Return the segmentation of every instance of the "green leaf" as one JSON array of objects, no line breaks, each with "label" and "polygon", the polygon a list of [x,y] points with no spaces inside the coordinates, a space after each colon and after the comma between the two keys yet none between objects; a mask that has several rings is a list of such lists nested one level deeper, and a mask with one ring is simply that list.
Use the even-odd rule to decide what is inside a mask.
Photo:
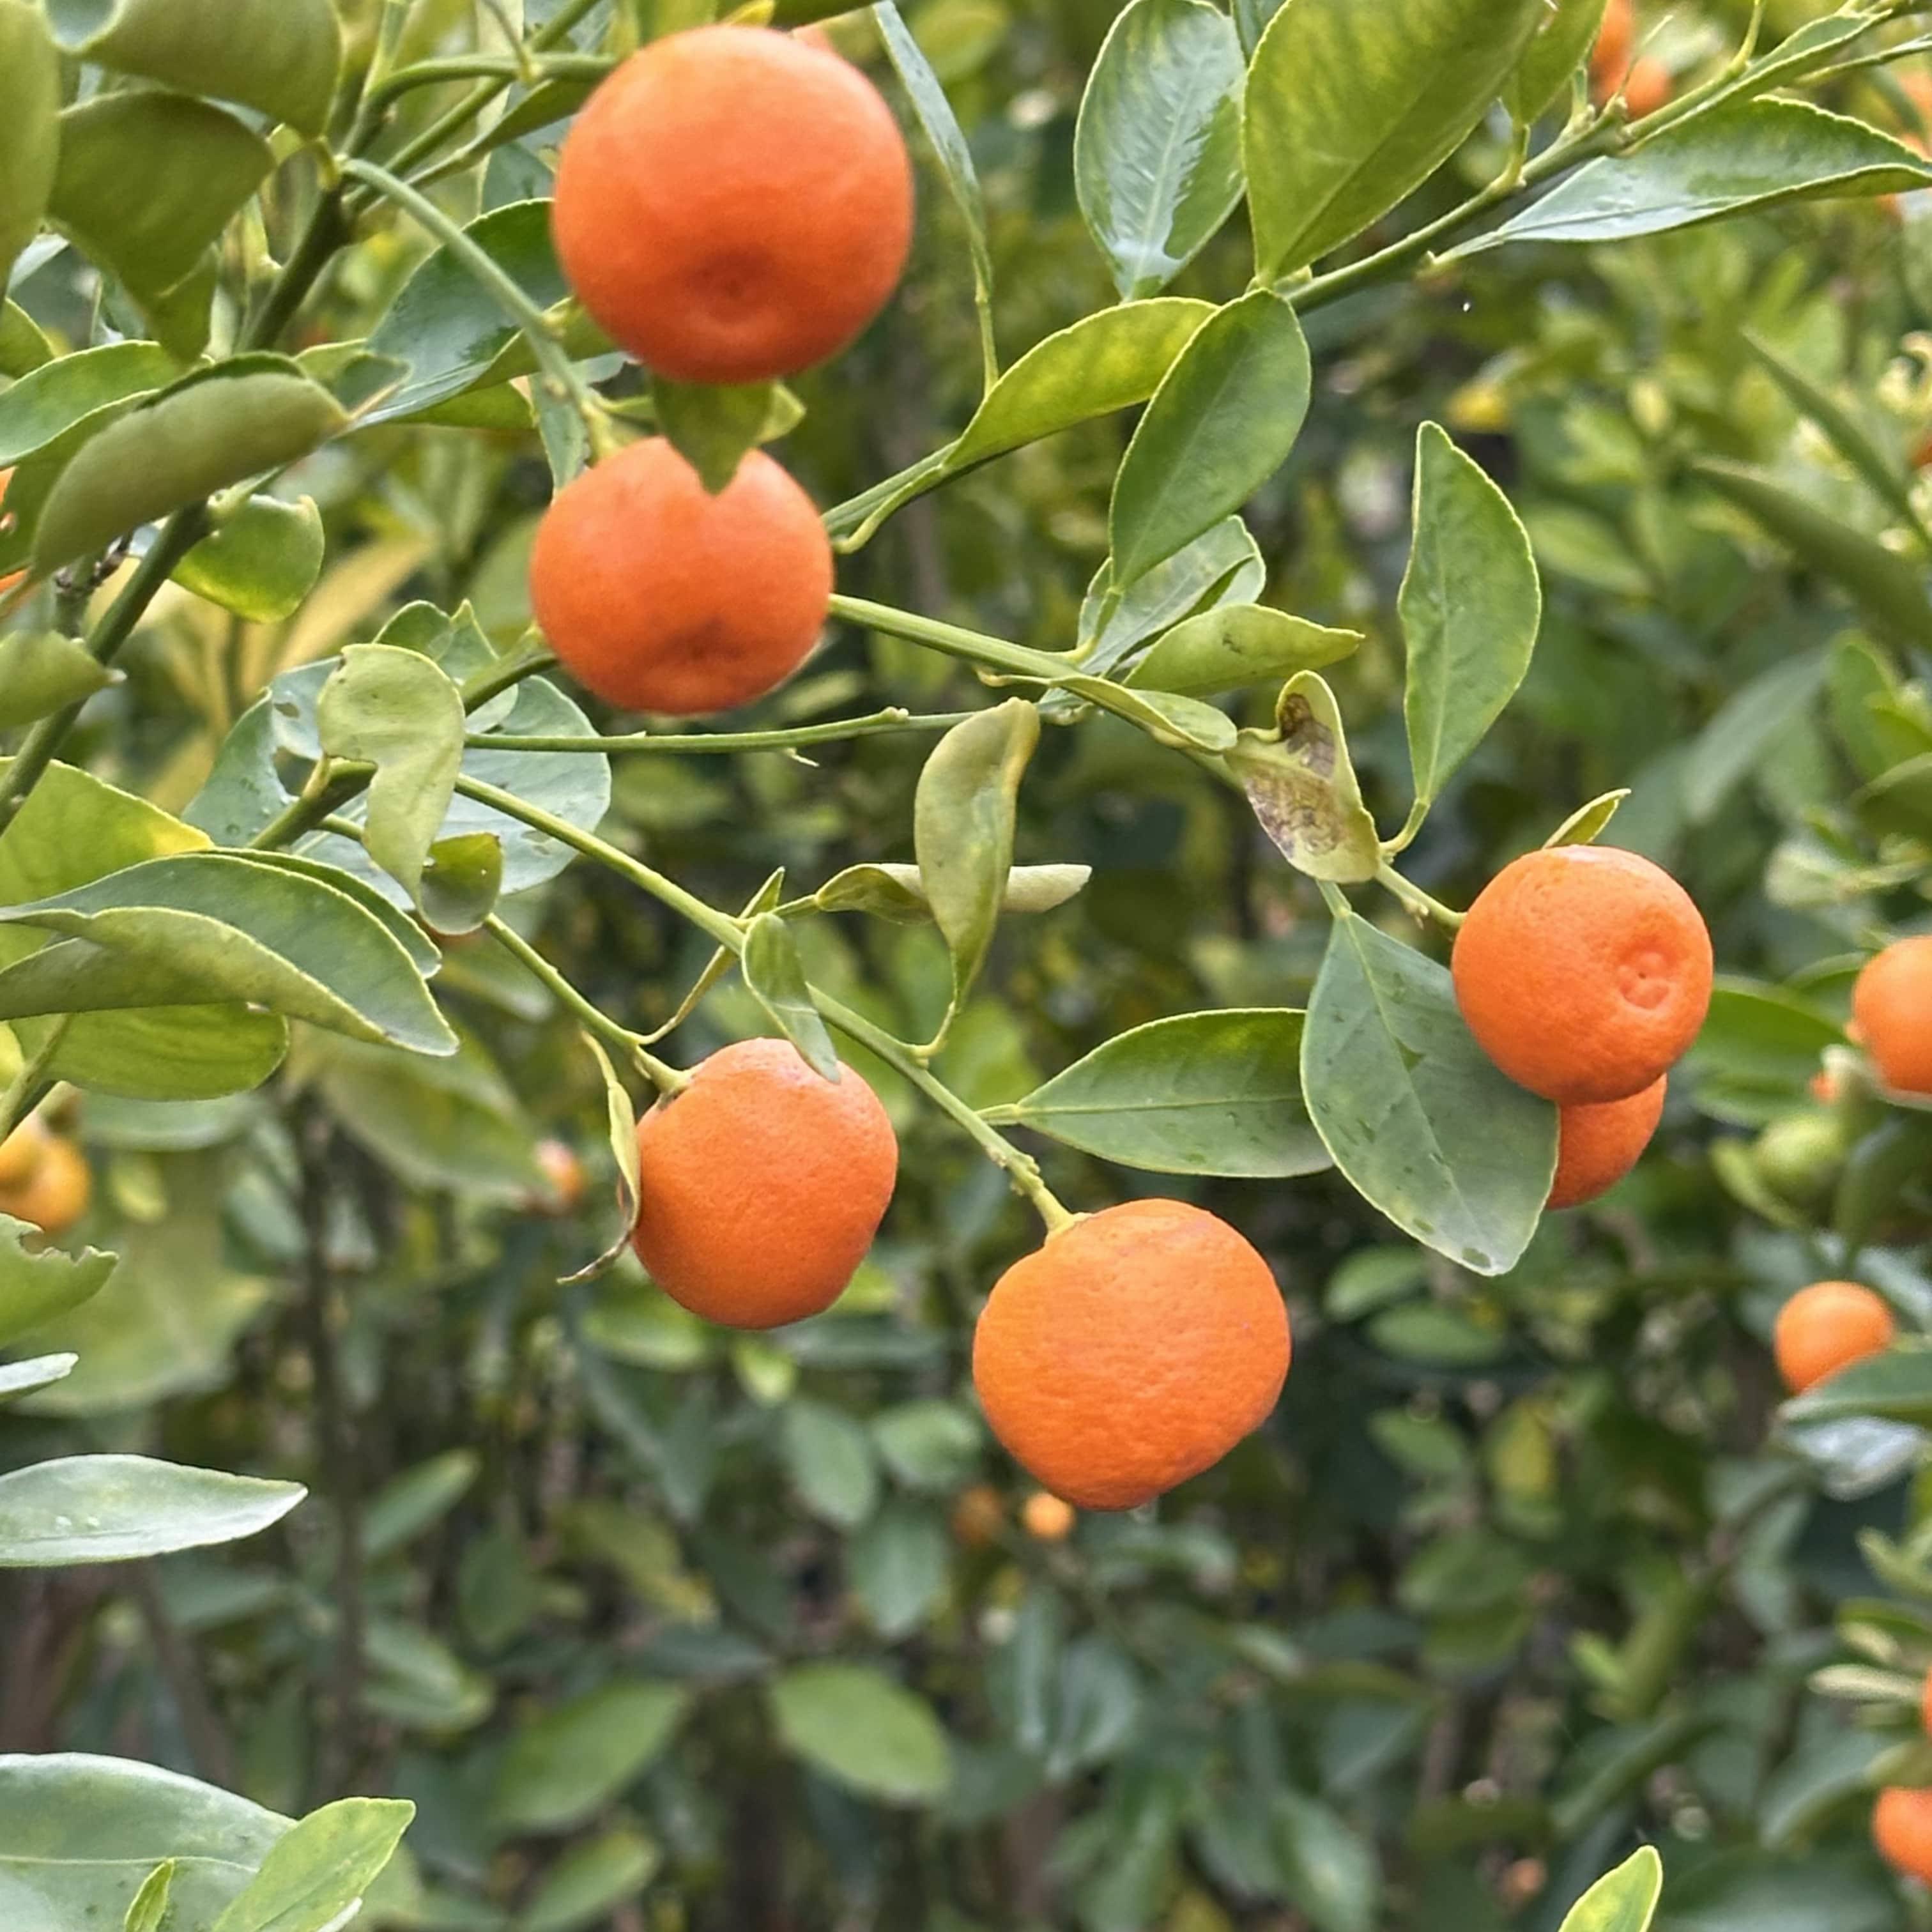
[{"label": "green leaf", "polygon": [[183,90],[250,106],[312,136],[324,132],[342,55],[340,28],[332,0],[56,0],[55,23],[61,34],[65,50],[94,64]]},{"label": "green leaf", "polygon": [[1372,1932],[1378,1919],[1381,1887],[1379,1869],[1372,1847],[1330,1808],[1298,1792],[1279,1789],[1272,1794],[1276,1840],[1289,1896],[1319,1932]]},{"label": "green leaf", "polygon": [[1130,685],[1203,698],[1328,666],[1354,653],[1365,640],[1354,631],[1330,628],[1258,604],[1232,603],[1200,613],[1168,630],[1136,664],[1126,680]]},{"label": "green leaf", "polygon": [[878,1671],[857,1665],[814,1663],[788,1669],[772,1681],[769,1691],[782,1738],[790,1750],[861,1795],[895,1804],[930,1804],[944,1794],[950,1779],[950,1762],[946,1736],[928,1704]]},{"label": "green leaf", "polygon": [[[505,381],[520,371],[500,368],[500,360],[520,341],[518,326],[506,316],[500,302],[448,248],[439,248],[414,271],[367,340],[369,352],[394,358],[410,365],[410,380],[362,419],[367,424],[409,417],[487,382]],[[569,294],[550,242],[548,201],[515,202],[492,210],[466,225],[464,232],[541,308],[551,308]]]},{"label": "green leaf", "polygon": [[307,1494],[302,1486],[172,1465],[136,1455],[72,1456],[30,1466],[0,1476],[0,1567],[44,1567],[131,1560],[236,1540],[256,1534],[289,1513]]},{"label": "green leaf", "polygon": [[63,1932],[72,1927],[110,1928],[120,1921],[160,1862],[175,1860],[177,1875],[170,1897],[176,1928],[200,1927],[211,1922],[249,1880],[274,1843],[289,1828],[288,1821],[237,1796],[142,1763],[70,1752],[36,1755],[0,1755],[0,1894],[8,1900],[10,1916],[39,1932]]},{"label": "green leaf", "polygon": [[1503,494],[1472,460],[1456,448],[1439,426],[1426,422],[1418,432],[1412,548],[1397,603],[1408,656],[1404,707],[1418,807],[1432,803],[1447,778],[1480,741],[1520,686],[1528,668],[1540,620],[1542,593],[1527,536]]},{"label": "green leaf", "polygon": [[[48,212],[91,257],[116,273],[151,317],[165,308],[169,296],[195,284],[207,253],[267,175],[273,159],[266,142],[230,113],[187,95],[145,89],[106,92],[66,109],[60,116],[59,158]],[[212,280],[198,299],[201,323],[176,344],[196,353],[206,334],[206,296],[212,292]]]},{"label": "green leaf", "polygon": [[216,1921],[210,1932],[331,1932],[344,1924],[393,1856],[416,1810],[413,1803],[398,1799],[347,1798],[326,1805],[302,1818],[269,1850],[255,1877]]},{"label": "green leaf", "polygon": [[490,1814],[497,1828],[508,1832],[562,1832],[578,1828],[619,1798],[668,1744],[688,1705],[686,1694],[673,1684],[636,1680],[614,1683],[545,1710],[516,1734],[498,1762]]},{"label": "green leaf", "polygon": [[1290,863],[1312,878],[1346,883],[1372,879],[1383,862],[1374,820],[1363,804],[1336,701],[1318,674],[1300,673],[1284,688],[1279,702],[1280,733],[1273,736],[1244,730],[1226,762],[1245,790],[1262,827]]},{"label": "green leaf", "polygon": [[872,1628],[886,1642],[897,1642],[920,1628],[944,1599],[950,1575],[952,1551],[944,1527],[931,1509],[905,1499],[895,1499],[858,1532],[849,1546],[848,1558],[851,1588]]},{"label": "green leaf", "polygon": [[1148,400],[1195,333],[1216,311],[1210,303],[1188,298],[1162,298],[1100,311],[1040,341],[1007,369],[982,401],[962,434],[946,452],[940,475],[949,475],[1091,419]]},{"label": "green leaf", "polygon": [[1130,690],[1108,679],[1068,672],[1053,680],[1060,691],[1082,698],[1131,722],[1162,744],[1176,748],[1195,750],[1212,755],[1232,751],[1238,737],[1238,728],[1222,711],[1201,700],[1164,692]]},{"label": "green leaf", "polygon": [[1655,1848],[1646,1846],[1590,1888],[1564,1918],[1560,1932],[1648,1932],[1661,1895],[1663,1867]]},{"label": "green leaf", "polygon": [[914,800],[914,840],[922,890],[948,946],[952,963],[951,1012],[956,1012],[980,971],[991,943],[1012,867],[1017,797],[1022,777],[1039,740],[1040,720],[1036,706],[1017,698],[980,712],[948,731],[929,756],[920,774]]},{"label": "green leaf", "polygon": [[1292,1010],[1249,1010],[1185,1014],[1149,1022],[1111,1040],[1019,1102],[995,1111],[994,1118],[1030,1128],[1104,1159],[1151,1172],[1274,1178],[1317,1172],[1331,1164],[1302,1100],[1299,1060],[1305,1016]]},{"label": "green leaf", "polygon": [[58,56],[37,0],[0,0],[0,293],[3,293],[15,259],[38,231],[50,203],[58,165],[62,81]]},{"label": "green leaf", "polygon": [[440,934],[461,935],[478,929],[497,905],[503,888],[504,858],[501,840],[492,832],[474,832],[437,839],[432,846],[416,889],[425,922]]},{"label": "green leaf", "polygon": [[[0,392],[0,467],[10,467],[42,451],[87,418],[116,403],[126,404],[148,395],[174,380],[178,372],[174,360],[157,344],[132,340],[76,352],[48,362]],[[113,418],[104,416],[100,427]]]},{"label": "green leaf", "polygon": [[1603,794],[1570,814],[1544,842],[1543,849],[1552,849],[1566,844],[1585,844],[1594,843],[1609,826],[1624,801],[1631,795],[1627,787]]},{"label": "green leaf", "polygon": [[293,463],[338,431],[346,421],[334,399],[280,356],[248,356],[196,372],[120,418],[86,443],[60,473],[50,493],[34,538],[34,566],[42,574],[108,544],[128,531],[233,484]]},{"label": "green leaf", "polygon": [[316,699],[316,724],[322,751],[329,757],[376,765],[367,796],[364,844],[371,856],[414,898],[451,801],[463,757],[466,718],[459,688],[434,661],[416,652],[379,644],[348,646]]},{"label": "green leaf", "polygon": [[0,298],[0,374],[16,381],[54,359],[53,348],[38,324],[15,302]]},{"label": "green leaf", "polygon": [[838,1527],[849,1530],[867,1519],[878,1504],[880,1484],[872,1440],[862,1425],[839,1408],[800,1397],[788,1404],[784,1415],[783,1444],[785,1465],[800,1497],[812,1514]]},{"label": "green leaf", "polygon": [[168,1914],[173,1882],[178,1866],[176,1859],[169,1858],[156,1865],[144,1881],[129,1905],[123,1922],[122,1932],[163,1932],[164,1923]]},{"label": "green leaf", "polygon": [[1932,166],[1894,139],[1858,121],[1796,100],[1765,99],[1720,107],[1690,117],[1624,156],[1593,160],[1502,226],[1454,252],[1464,256],[1514,241],[1598,242],[1670,230],[1804,198],[1910,192],[1932,183]]},{"label": "green leaf", "polygon": [[1158,388],[1137,427],[1117,476],[1108,517],[1114,586],[1122,590],[1240,507],[1274,474],[1293,447],[1307,410],[1312,376],[1307,346],[1294,311],[1286,300],[1258,290],[1222,308],[1192,335]]},{"label": "green leaf", "polygon": [[[824,911],[859,910],[902,923],[922,924],[932,917],[916,866],[866,863],[850,867],[836,875],[813,896],[812,905]],[[1053,864],[1012,867],[1008,874],[999,910],[1005,914],[1039,914],[1054,910],[1078,894],[1091,879],[1092,867],[1082,865]]]},{"label": "green leaf", "polygon": [[325,538],[322,518],[314,499],[304,496],[292,504],[267,495],[254,495],[190,549],[172,574],[176,583],[251,622],[275,622],[293,614],[316,586],[324,560]]},{"label": "green leaf", "polygon": [[56,632],[22,632],[0,638],[0,728],[10,729],[28,723],[85,698],[119,680],[121,674],[103,666],[80,641]]},{"label": "green leaf", "polygon": [[944,1495],[954,1492],[972,1478],[979,1466],[984,1445],[981,1427],[971,1413],[955,1403],[940,1398],[924,1398],[898,1404],[875,1416],[871,1427],[880,1455],[896,1478],[909,1486]]},{"label": "green leaf", "polygon": [[1831,668],[1828,652],[1822,646],[1779,663],[1732,691],[1691,746],[1682,788],[1683,806],[1691,824],[1710,823],[1736,785],[1775,750],[1790,724],[1810,710]]},{"label": "green leaf", "polygon": [[424,1189],[450,1188],[508,1204],[526,1198],[541,1188],[542,1174],[536,1163],[533,1132],[513,1090],[480,1046],[468,1040],[449,1058],[434,1058],[352,1040],[328,1042],[320,1050],[316,1084],[344,1128],[410,1184]]},{"label": "green leaf", "polygon": [[1715,459],[1693,460],[1691,471],[1786,546],[1806,566],[1833,579],[1851,596],[1875,625],[1892,637],[1922,648],[1932,638],[1932,602],[1928,601],[1920,572],[1912,562],[1754,467]]},{"label": "green leaf", "polygon": [[548,1868],[529,1905],[514,1922],[514,1932],[583,1932],[608,1924],[612,1910],[641,1892],[659,1867],[662,1855],[655,1842],[632,1828],[620,1828],[572,1847]]},{"label": "green leaf", "polygon": [[993,261],[988,242],[983,199],[970,150],[938,78],[892,0],[878,0],[871,10],[884,49],[907,93],[918,121],[939,163],[944,179],[964,224],[978,304],[982,317],[990,318],[994,290]]},{"label": "green leaf", "polygon": [[1242,134],[1259,278],[1275,284],[1354,236],[1406,197],[1458,147],[1499,94],[1546,11],[1544,0],[1414,0],[1399,10],[1356,4],[1356,0],[1291,0],[1276,14],[1255,53],[1247,82]]},{"label": "green leaf", "polygon": [[814,1003],[794,935],[786,922],[773,911],[757,914],[747,931],[741,965],[746,985],[764,1011],[818,1073],[834,1083],[841,1078],[841,1068],[829,1034]]},{"label": "green leaf", "polygon": [[0,1346],[6,1345],[86,1301],[99,1290],[116,1267],[117,1256],[88,1247],[77,1256],[50,1246],[30,1254],[22,1247],[22,1236],[36,1232],[28,1223],[0,1214]]},{"label": "green leaf", "polygon": [[635,1112],[629,1093],[620,1081],[601,1043],[586,1028],[580,1036],[598,1066],[605,1097],[608,1135],[617,1178],[616,1230],[610,1244],[590,1264],[562,1280],[566,1286],[596,1278],[615,1264],[628,1246],[637,1220],[640,1196],[640,1163]]},{"label": "green leaf", "polygon": [[1510,1082],[1480,1051],[1462,1021],[1448,970],[1352,914],[1336,920],[1310,1004],[1302,1049],[1302,1080],[1312,1120],[1338,1166],[1370,1203],[1416,1239],[1480,1274],[1502,1274],[1520,1257],[1536,1227],[1556,1170],[1556,1109]]},{"label": "green leaf", "polygon": [[1246,68],[1232,21],[1205,0],[1133,0],[1114,20],[1088,80],[1079,111],[1073,150],[1076,185],[1082,212],[1124,301],[1156,294],[1196,256],[1230,214],[1241,196],[1240,96]]},{"label": "green leaf", "polygon": [[1110,674],[1152,637],[1191,616],[1229,605],[1252,604],[1265,586],[1267,572],[1255,540],[1239,515],[1226,518],[1116,596],[1111,562],[1104,560],[1092,580],[1082,608],[1078,630],[1085,668],[1096,674]]},{"label": "green leaf", "polygon": [[368,1502],[363,1531],[364,1554],[372,1562],[405,1546],[446,1515],[473,1485],[481,1468],[481,1460],[474,1450],[459,1448],[442,1452],[392,1478]]},{"label": "green leaf", "polygon": [[1555,0],[1532,35],[1503,94],[1513,118],[1520,126],[1528,127],[1561,101],[1568,93],[1571,80],[1587,58],[1600,32],[1607,0]]},{"label": "green leaf", "polygon": [[224,854],[192,853],[143,862],[50,898],[0,908],[0,922],[56,933],[68,943],[45,947],[0,971],[0,1018],[239,999],[365,1041],[388,1041],[426,1054],[453,1052],[455,1042],[404,948],[352,896],[319,880]]},{"label": "green leaf", "polygon": [[736,476],[745,454],[760,442],[770,413],[776,386],[770,381],[736,386],[686,385],[658,376],[653,378],[652,392],[658,429],[696,471],[706,491],[715,494],[724,490]]},{"label": "green leaf", "polygon": [[0,1365],[0,1402],[52,1386],[70,1376],[78,1363],[79,1357],[72,1352],[57,1352]]}]

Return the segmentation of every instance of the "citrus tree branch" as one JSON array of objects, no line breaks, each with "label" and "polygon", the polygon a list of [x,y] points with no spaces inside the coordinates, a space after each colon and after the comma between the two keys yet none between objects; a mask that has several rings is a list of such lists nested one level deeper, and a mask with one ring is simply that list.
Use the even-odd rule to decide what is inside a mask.
[{"label": "citrus tree branch", "polygon": [[894,706],[862,717],[802,727],[738,733],[644,733],[602,737],[470,734],[464,742],[472,748],[538,752],[671,752],[719,754],[788,749],[862,738],[918,731],[948,730],[974,715],[970,712],[918,716]]}]

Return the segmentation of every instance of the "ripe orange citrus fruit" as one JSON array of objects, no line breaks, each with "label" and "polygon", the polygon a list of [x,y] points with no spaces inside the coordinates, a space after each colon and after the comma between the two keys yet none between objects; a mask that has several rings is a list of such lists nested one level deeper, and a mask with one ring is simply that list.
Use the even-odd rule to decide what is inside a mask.
[{"label": "ripe orange citrus fruit", "polygon": [[0,1145],[0,1189],[16,1188],[25,1183],[38,1166],[50,1139],[48,1130],[39,1115],[29,1114]]},{"label": "ripe orange citrus fruit", "polygon": [[1600,100],[1615,92],[1629,69],[1635,31],[1633,0],[1609,0],[1589,62],[1594,93]]},{"label": "ripe orange citrus fruit", "polygon": [[1880,951],[1861,971],[1853,991],[1854,1024],[1885,1085],[1899,1092],[1932,1094],[1932,934],[1919,934],[1900,940]]},{"label": "ripe orange citrus fruit", "polygon": [[561,1140],[549,1137],[538,1142],[534,1150],[536,1166],[544,1178],[547,1190],[543,1204],[554,1211],[567,1212],[580,1204],[586,1190],[587,1179],[583,1162],[573,1148]]},{"label": "ripe orange citrus fruit", "polygon": [[1809,1286],[1788,1299],[1778,1316],[1774,1330],[1774,1352],[1782,1378],[1792,1394],[1802,1392],[1858,1360],[1880,1354],[1891,1345],[1897,1330],[1894,1318],[1886,1301],[1868,1287],[1847,1281],[1824,1281]]},{"label": "ripe orange citrus fruit", "polygon": [[36,1226],[50,1238],[59,1236],[79,1222],[87,1210],[92,1196],[92,1174],[84,1156],[72,1142],[57,1136],[49,1137],[40,1157],[26,1179],[16,1186],[0,1187],[0,1211]]},{"label": "ripe orange citrus fruit", "polygon": [[1036,1490],[1028,1497],[1022,1509],[1022,1522],[1028,1534],[1038,1541],[1057,1543],[1067,1539],[1076,1522],[1076,1512],[1070,1504],[1045,1490]]},{"label": "ripe orange citrus fruit", "polygon": [[658,1102],[638,1125],[640,1206],[632,1243],[649,1274],[672,1298],[701,1317],[730,1327],[764,1330],[820,1312],[838,1295],[865,1256],[894,1190],[898,1150],[892,1125],[872,1088],[848,1066],[836,1084],[820,1078],[787,1040],[755,1038],[724,1048],[701,1063],[683,1090]]},{"label": "ripe orange citrus fruit", "polygon": [[1928,1736],[1932,1736],[1932,1674],[1928,1674],[1922,1696],[1920,1714],[1922,1728]]},{"label": "ripe orange citrus fruit", "polygon": [[[0,576],[0,594],[3,594],[26,576],[25,571],[16,571]],[[3,505],[8,486],[14,473],[11,468],[0,469],[0,505]],[[0,514],[0,530],[7,528],[3,514]]]},{"label": "ripe orange citrus fruit", "polygon": [[1622,88],[1630,118],[1642,118],[1666,105],[1674,94],[1673,76],[1666,63],[1654,56],[1641,56],[1630,68]]},{"label": "ripe orange citrus fruit", "polygon": [[1559,1109],[1558,1161],[1547,1206],[1552,1210],[1568,1208],[1598,1198],[1630,1172],[1655,1133],[1666,1097],[1667,1077],[1660,1077],[1652,1085],[1624,1100],[1603,1103],[1566,1106]]},{"label": "ripe orange citrus fruit", "polygon": [[560,265],[588,311],[614,340],[660,374],[688,382],[747,383],[796,371],[826,358],[854,339],[886,301],[902,272],[912,234],[913,184],[910,160],[893,114],[868,79],[832,52],[770,29],[719,24],[667,35],[628,58],[593,94],[562,144],[551,219]]},{"label": "ripe orange citrus fruit", "polygon": [[1464,1018],[1486,1053],[1511,1080],[1563,1105],[1604,1103],[1640,1094],[1669,1070],[1694,1040],[1709,1005],[1714,971],[1711,938],[1697,908],[1680,885],[1648,860],[1614,848],[1570,845],[1531,852],[1503,868],[1478,896],[1457,934],[1452,958],[1456,995]]},{"label": "ripe orange citrus fruit", "polygon": [[1208,1212],[1170,1199],[1144,1199],[1110,1208],[1054,1232],[1040,1249],[1013,1264],[996,1284],[976,1324],[973,1360],[974,1378],[992,1428],[1013,1456],[1053,1495],[1087,1509],[1120,1510],[1141,1504],[1210,1467],[1268,1417],[1290,1364],[1291,1343],[1284,1306],[1266,1262],[1234,1229]]},{"label": "ripe orange citrus fruit", "polygon": [[530,562],[530,587],[536,619],[563,664],[590,690],[622,709],[690,716],[744,704],[780,685],[810,653],[825,620],[833,577],[830,543],[806,494],[771,458],[753,451],[722,494],[708,495],[693,470],[668,442],[654,439],[635,444],[572,480],[556,496],[540,522]]},{"label": "ripe orange citrus fruit", "polygon": [[1932,1790],[1894,1786],[1882,1790],[1875,1804],[1873,1826],[1874,1842],[1882,1857],[1898,1872],[1932,1885]]}]

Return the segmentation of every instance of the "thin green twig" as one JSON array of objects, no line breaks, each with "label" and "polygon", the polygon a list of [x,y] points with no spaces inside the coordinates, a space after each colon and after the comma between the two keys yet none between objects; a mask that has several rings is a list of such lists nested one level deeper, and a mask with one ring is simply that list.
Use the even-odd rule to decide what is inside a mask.
[{"label": "thin green twig", "polygon": [[534,752],[646,752],[723,754],[790,749],[882,735],[950,729],[975,714],[970,712],[919,716],[895,706],[862,717],[800,727],[736,733],[642,733],[600,737],[472,734],[464,741],[470,748]]}]

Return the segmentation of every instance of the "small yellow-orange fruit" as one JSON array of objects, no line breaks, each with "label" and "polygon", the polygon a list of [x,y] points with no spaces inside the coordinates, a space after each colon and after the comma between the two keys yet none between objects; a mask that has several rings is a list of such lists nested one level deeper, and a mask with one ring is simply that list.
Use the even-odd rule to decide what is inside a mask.
[{"label": "small yellow-orange fruit", "polygon": [[59,1236],[79,1222],[87,1210],[92,1196],[92,1174],[84,1155],[70,1140],[55,1135],[49,1138],[40,1157],[26,1179],[16,1186],[0,1188],[0,1211],[36,1226],[50,1237]]},{"label": "small yellow-orange fruit", "polygon": [[1028,1534],[1038,1541],[1058,1542],[1066,1540],[1075,1526],[1077,1513],[1070,1504],[1046,1491],[1037,1490],[1028,1497],[1022,1509],[1022,1522]]},{"label": "small yellow-orange fruit", "polygon": [[1858,1283],[1833,1280],[1814,1283],[1790,1298],[1779,1312],[1774,1329],[1774,1352],[1782,1378],[1792,1394],[1801,1393],[1856,1362],[1881,1353],[1892,1344],[1896,1332],[1896,1322],[1888,1304],[1871,1289]]},{"label": "small yellow-orange fruit", "polygon": [[972,1549],[984,1548],[995,1539],[1005,1520],[1005,1504],[1000,1492],[990,1484],[981,1484],[969,1486],[958,1497],[951,1514],[951,1528],[956,1540],[964,1547]]},{"label": "small yellow-orange fruit", "polygon": [[1855,1036],[1866,1048],[1885,1085],[1898,1092],[1932,1095],[1932,934],[1918,934],[1894,943],[1866,964],[1855,984],[1853,999]]},{"label": "small yellow-orange fruit", "polygon": [[28,1115],[0,1145],[0,1189],[16,1188],[26,1182],[39,1164],[50,1139],[48,1129],[38,1115]]},{"label": "small yellow-orange fruit", "polygon": [[1932,1790],[1894,1786],[1881,1792],[1875,1805],[1873,1822],[1874,1840],[1882,1857],[1898,1873],[1932,1885]]}]

